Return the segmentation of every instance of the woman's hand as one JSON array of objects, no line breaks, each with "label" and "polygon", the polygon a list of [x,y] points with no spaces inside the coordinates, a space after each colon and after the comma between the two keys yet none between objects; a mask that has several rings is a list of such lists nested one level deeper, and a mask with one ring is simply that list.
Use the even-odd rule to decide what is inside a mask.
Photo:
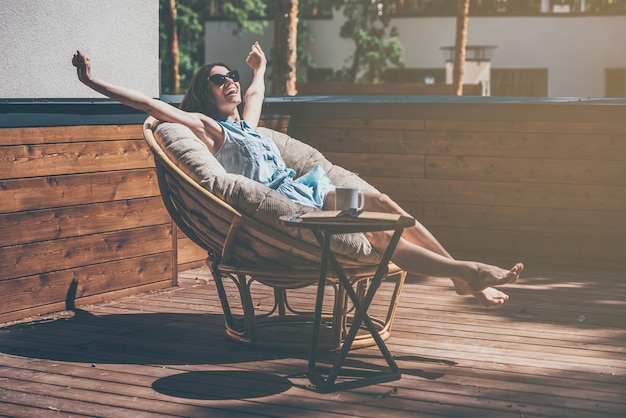
[{"label": "woman's hand", "polygon": [[260,69],[265,70],[267,62],[265,55],[258,42],[255,42],[252,46],[251,50],[246,59],[246,63],[255,71]]},{"label": "woman's hand", "polygon": [[87,81],[91,79],[91,73],[90,68],[91,70],[90,60],[88,56],[84,54],[80,51],[77,51],[74,55],[72,61],[73,66],[77,67],[77,73],[79,80],[83,82]]},{"label": "woman's hand", "polygon": [[245,105],[243,111],[243,118],[253,130],[257,128],[259,122],[263,104],[265,92],[265,83],[264,79],[267,61],[265,55],[257,41],[252,46],[251,51],[246,58],[246,62],[254,72],[252,80],[249,87],[246,91],[245,98]]}]

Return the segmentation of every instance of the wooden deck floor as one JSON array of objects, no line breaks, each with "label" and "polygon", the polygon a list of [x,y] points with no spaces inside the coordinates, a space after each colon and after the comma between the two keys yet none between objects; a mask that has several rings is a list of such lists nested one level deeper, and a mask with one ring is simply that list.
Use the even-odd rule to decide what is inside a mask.
[{"label": "wooden deck floor", "polygon": [[[511,299],[501,310],[484,310],[468,298],[455,296],[445,280],[409,278],[403,292],[392,334],[387,343],[403,372],[401,380],[328,394],[315,393],[305,376],[307,353],[284,352],[250,347],[234,342],[225,336],[222,317],[213,284],[206,269],[183,271],[179,288],[89,306],[76,312],[65,312],[0,327],[0,416],[211,417],[337,417],[346,416],[369,417],[618,417],[626,416],[626,272],[529,267],[520,282],[508,288]],[[383,364],[373,348],[354,350],[348,360],[353,364]],[[381,291],[388,292],[393,283],[385,283]]]}]

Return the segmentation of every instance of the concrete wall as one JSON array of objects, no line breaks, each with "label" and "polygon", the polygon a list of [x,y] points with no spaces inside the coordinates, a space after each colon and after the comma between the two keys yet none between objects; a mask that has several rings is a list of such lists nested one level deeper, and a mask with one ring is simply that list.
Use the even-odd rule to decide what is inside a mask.
[{"label": "concrete wall", "polygon": [[[470,18],[468,30],[468,44],[496,46],[492,59],[492,69],[548,68],[549,97],[604,97],[604,68],[626,68],[626,16],[551,16],[532,17],[478,17]],[[404,47],[404,62],[407,68],[444,68],[446,55],[440,48],[454,45],[455,19],[451,17],[432,17],[428,18],[398,18],[391,23],[399,29],[400,39]],[[268,53],[271,49],[272,29],[270,24],[264,36],[246,36],[239,38],[233,36],[231,24],[224,22],[209,22],[206,26],[207,61],[223,60],[240,67],[245,68],[244,59],[251,42],[258,38]],[[315,39],[309,47],[317,67],[338,69],[346,66],[354,45],[338,36],[343,16],[336,12],[333,20],[313,20],[309,23]],[[228,43],[222,41],[231,38]]]},{"label": "concrete wall", "polygon": [[158,34],[159,0],[3,0],[0,9],[0,49],[2,56],[0,63],[0,98],[77,98],[102,97],[88,89],[78,82],[70,60],[76,49],[84,50],[91,56],[94,74],[109,81],[137,89],[154,97],[159,96]]}]

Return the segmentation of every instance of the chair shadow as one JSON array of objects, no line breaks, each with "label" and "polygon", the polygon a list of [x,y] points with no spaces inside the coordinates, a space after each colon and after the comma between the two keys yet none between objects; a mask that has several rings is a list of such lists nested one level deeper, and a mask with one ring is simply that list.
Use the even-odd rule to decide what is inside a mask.
[{"label": "chair shadow", "polygon": [[16,356],[47,360],[89,364],[93,367],[104,364],[153,365],[183,366],[196,365],[217,365],[221,370],[182,372],[158,379],[152,385],[153,389],[162,394],[174,397],[201,400],[230,400],[266,397],[284,392],[293,386],[289,379],[269,372],[228,369],[228,364],[233,364],[289,358],[305,358],[299,352],[263,349],[235,342],[225,335],[222,315],[175,313],[150,313],[95,315],[77,308],[70,317],[39,320],[0,328],[0,353]]},{"label": "chair shadow", "polygon": [[262,350],[236,342],[227,337],[224,330],[223,316],[215,314],[165,313],[146,313],[97,315],[78,309],[69,317],[42,320],[8,326],[0,329],[0,353],[18,356],[70,362],[99,364],[165,364],[170,365],[225,364],[276,359],[292,354],[278,351]]}]

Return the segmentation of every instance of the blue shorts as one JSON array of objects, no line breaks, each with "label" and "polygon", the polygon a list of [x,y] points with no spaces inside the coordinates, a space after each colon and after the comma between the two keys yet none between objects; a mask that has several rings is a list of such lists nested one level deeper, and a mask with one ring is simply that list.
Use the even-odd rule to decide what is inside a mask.
[{"label": "blue shorts", "polygon": [[326,199],[328,192],[336,188],[328,177],[324,169],[319,166],[315,166],[314,168],[302,176],[296,179],[289,177],[285,178],[278,186],[276,190],[291,200],[302,205],[314,207],[318,209],[322,209]]}]

